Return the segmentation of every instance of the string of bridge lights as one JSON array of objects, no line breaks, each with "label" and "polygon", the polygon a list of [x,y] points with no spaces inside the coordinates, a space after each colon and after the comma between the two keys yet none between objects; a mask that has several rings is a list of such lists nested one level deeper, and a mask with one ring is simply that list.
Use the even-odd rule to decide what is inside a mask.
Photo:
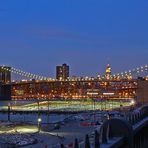
[{"label": "string of bridge lights", "polygon": [[8,67],[3,65],[1,68],[7,71],[9,71],[15,74],[25,77],[32,79],[41,80],[52,80],[52,78],[48,78],[43,76],[38,76],[40,75],[33,74],[29,72],[26,72],[24,71],[13,67],[9,68]]},{"label": "string of bridge lights", "polygon": [[127,76],[131,76],[135,74],[144,73],[142,72],[148,71],[148,65],[146,65],[144,66],[138,67],[131,70],[126,71],[124,72],[118,73],[113,75],[113,77],[119,77],[126,78]]},{"label": "string of bridge lights", "polygon": [[[49,81],[55,81],[55,79],[47,77],[41,76],[35,74],[29,73],[31,72],[26,72],[24,71],[13,67],[9,68],[7,66],[3,65],[1,68],[7,71],[9,71],[15,74],[25,77],[32,79],[40,80]],[[134,69],[119,73],[111,75],[110,79],[111,77],[111,79],[118,78],[118,77],[121,78],[127,78],[128,76],[132,76],[131,77],[135,74],[144,73],[142,72],[148,71],[148,65],[143,66],[139,67],[138,67]],[[91,80],[95,78],[91,78],[91,79],[87,77],[86,79],[82,78],[84,80],[89,80],[87,79]],[[105,76],[100,76],[99,79],[105,79]],[[75,79],[69,78],[69,80],[73,80]]]}]

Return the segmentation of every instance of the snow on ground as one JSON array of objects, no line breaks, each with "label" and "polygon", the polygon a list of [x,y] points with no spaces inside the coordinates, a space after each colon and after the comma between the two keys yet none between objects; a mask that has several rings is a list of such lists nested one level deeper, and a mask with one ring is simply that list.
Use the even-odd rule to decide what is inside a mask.
[{"label": "snow on ground", "polygon": [[[88,134],[92,136],[94,132],[97,128],[98,132],[103,121],[104,120],[106,120],[106,115],[109,113],[105,111],[104,112],[96,111],[95,113],[93,112],[77,113],[79,114],[65,116],[63,115],[60,119],[61,115],[56,115],[56,120],[47,124],[45,124],[41,122],[41,129],[40,133],[37,132],[38,128],[37,124],[26,124],[23,122],[0,122],[0,144],[2,140],[4,143],[9,143],[21,146],[22,145],[27,145],[23,148],[39,148],[43,147],[52,148],[59,148],[60,144],[62,143],[68,146],[72,145],[76,137],[77,139],[78,137],[79,144],[80,142],[83,148],[85,135]],[[98,124],[96,125],[97,120]]]}]

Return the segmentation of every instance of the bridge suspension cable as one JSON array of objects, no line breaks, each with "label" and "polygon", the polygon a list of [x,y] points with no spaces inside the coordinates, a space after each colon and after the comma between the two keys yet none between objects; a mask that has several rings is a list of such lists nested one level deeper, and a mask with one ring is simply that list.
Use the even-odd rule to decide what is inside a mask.
[{"label": "bridge suspension cable", "polygon": [[144,66],[138,67],[131,70],[130,70],[123,72],[112,75],[113,77],[117,77],[126,78],[129,76],[133,76],[133,75],[142,73],[148,71],[148,65],[146,65]]},{"label": "bridge suspension cable", "polygon": [[[0,67],[6,71],[9,71],[15,74],[25,77],[32,79],[41,80],[50,81],[54,81],[55,79],[47,77],[42,76],[28,72],[26,72],[24,71],[13,67],[9,68],[8,67],[3,65],[4,66]],[[111,75],[111,79],[114,79],[119,77],[120,78],[124,78],[122,79],[127,78],[130,76],[132,77],[134,74],[138,74],[148,71],[148,65],[146,65],[144,66],[138,67],[131,70],[130,70],[123,72]],[[103,77],[98,77],[103,80],[104,79],[106,79],[105,76],[101,76]],[[68,80],[72,80],[70,77]],[[90,80],[92,80],[91,78]],[[81,82],[81,79],[80,80]]]},{"label": "bridge suspension cable", "polygon": [[26,77],[31,79],[42,80],[50,80],[50,81],[54,79],[50,78],[38,75],[28,72],[26,72],[22,70],[12,67],[11,68],[7,68],[7,66],[2,65],[4,66],[0,67],[6,71],[9,71],[15,74]]}]

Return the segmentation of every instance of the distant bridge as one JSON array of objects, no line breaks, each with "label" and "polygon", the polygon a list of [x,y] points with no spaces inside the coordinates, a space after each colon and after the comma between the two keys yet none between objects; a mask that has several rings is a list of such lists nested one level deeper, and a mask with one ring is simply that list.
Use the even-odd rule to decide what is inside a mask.
[{"label": "distant bridge", "polygon": [[59,80],[51,78],[41,76],[30,73],[13,67],[9,68],[8,69],[5,65],[0,68],[5,71],[7,71],[30,79],[32,80],[23,80],[11,82],[7,82],[4,84],[8,84],[11,85],[11,94],[13,99],[36,99],[40,98],[44,99],[57,98],[89,98],[104,98],[108,99],[113,98],[136,98],[137,84],[137,79],[134,79],[134,75],[140,76],[140,74],[145,73],[148,71],[148,66],[146,65],[137,68],[116,74],[110,76],[109,80],[104,76],[99,77],[95,78],[93,77],[89,77],[69,78],[65,80]]},{"label": "distant bridge", "polygon": [[[25,77],[31,79],[41,80],[50,81],[56,81],[58,80],[48,77],[42,76],[28,72],[25,71],[17,68],[12,67],[9,69],[10,68],[6,68],[8,67],[4,65],[0,67],[2,68],[2,69],[6,71],[10,71],[12,73]],[[136,75],[136,76],[140,76],[138,75],[140,74],[148,71],[148,65],[144,65],[146,66],[142,66],[129,70],[119,73],[111,75],[110,79],[113,80],[123,79],[127,79],[128,77]],[[93,80],[96,78],[90,77],[91,78],[87,77],[83,77],[85,78],[69,78],[65,81],[83,81]],[[106,79],[105,76],[101,76],[100,75],[99,80],[103,80]]]},{"label": "distant bridge", "polygon": [[15,99],[32,99],[36,98],[36,99],[40,98],[44,99],[57,98],[77,98],[81,99],[90,98],[117,98],[135,98],[136,91],[137,87],[137,80],[135,79],[129,80],[125,79],[119,80],[113,80],[111,81],[107,80],[101,81],[103,80],[99,80],[95,79],[97,80],[71,81],[37,81],[39,80],[34,81],[14,82],[11,83],[12,89],[12,98]]}]

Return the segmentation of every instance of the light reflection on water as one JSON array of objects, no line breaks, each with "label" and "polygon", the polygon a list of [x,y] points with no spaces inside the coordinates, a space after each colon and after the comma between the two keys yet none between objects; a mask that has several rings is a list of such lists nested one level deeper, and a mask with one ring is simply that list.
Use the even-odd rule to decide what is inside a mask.
[{"label": "light reflection on water", "polygon": [[[11,112],[10,117],[11,121],[17,121],[26,122],[37,123],[38,117],[38,113],[30,114],[12,114]],[[41,118],[43,123],[52,123],[62,121],[66,118],[70,116],[71,115],[65,114],[67,115],[63,114],[51,114],[47,115],[43,114],[40,114],[40,118]],[[25,105],[33,103],[37,103],[39,101],[31,100],[29,101],[0,101],[0,108],[4,106],[8,106],[8,104],[11,104],[13,106]],[[0,121],[7,121],[8,119],[8,114],[6,113],[0,113]]]},{"label": "light reflection on water", "polygon": [[34,100],[27,101],[29,100],[26,101],[0,101],[0,106],[7,106],[8,104],[17,105],[27,105],[28,104],[38,102]]},{"label": "light reflection on water", "polygon": [[[51,110],[58,111],[77,111],[104,110],[116,108],[121,108],[121,104],[123,106],[129,106],[131,102],[127,101],[122,101],[124,102],[118,101],[112,101],[114,100],[108,101],[109,100],[101,101],[95,101],[91,99],[92,100],[86,101],[49,101],[50,103],[48,104],[47,102],[43,102],[43,100],[39,101],[41,100],[14,101],[0,101],[0,109],[4,109],[7,110],[8,108],[8,104],[10,104],[12,108],[10,109],[21,109],[22,111],[27,109],[31,111],[31,110],[35,110],[38,112],[38,110],[49,110],[49,116],[44,114],[44,115],[42,114],[40,115],[42,119],[42,122],[44,122],[48,123],[62,121],[63,119],[68,117],[72,115],[62,114],[51,114],[50,112]],[[12,114],[11,116],[11,120],[22,121],[26,121],[36,123],[38,118],[38,113],[35,114]],[[0,120],[7,120],[8,118],[7,112],[6,114],[4,114],[0,113]],[[26,105],[29,104],[27,107],[22,105]],[[36,102],[40,101],[40,103],[39,104]],[[14,107],[12,106],[16,106],[16,108]],[[42,102],[44,103],[41,103]]]},{"label": "light reflection on water", "polygon": [[[22,115],[18,114],[11,114],[10,117],[11,121],[17,121],[26,122],[37,123],[38,117],[38,115],[36,114],[20,114]],[[45,115],[41,114],[40,117],[42,119],[42,123],[53,123],[57,122],[62,121],[66,118],[70,116],[71,115],[64,115],[52,114],[48,116],[49,115]],[[9,115],[5,114],[0,113],[0,120],[2,121],[6,121],[8,120],[8,116]]]}]

